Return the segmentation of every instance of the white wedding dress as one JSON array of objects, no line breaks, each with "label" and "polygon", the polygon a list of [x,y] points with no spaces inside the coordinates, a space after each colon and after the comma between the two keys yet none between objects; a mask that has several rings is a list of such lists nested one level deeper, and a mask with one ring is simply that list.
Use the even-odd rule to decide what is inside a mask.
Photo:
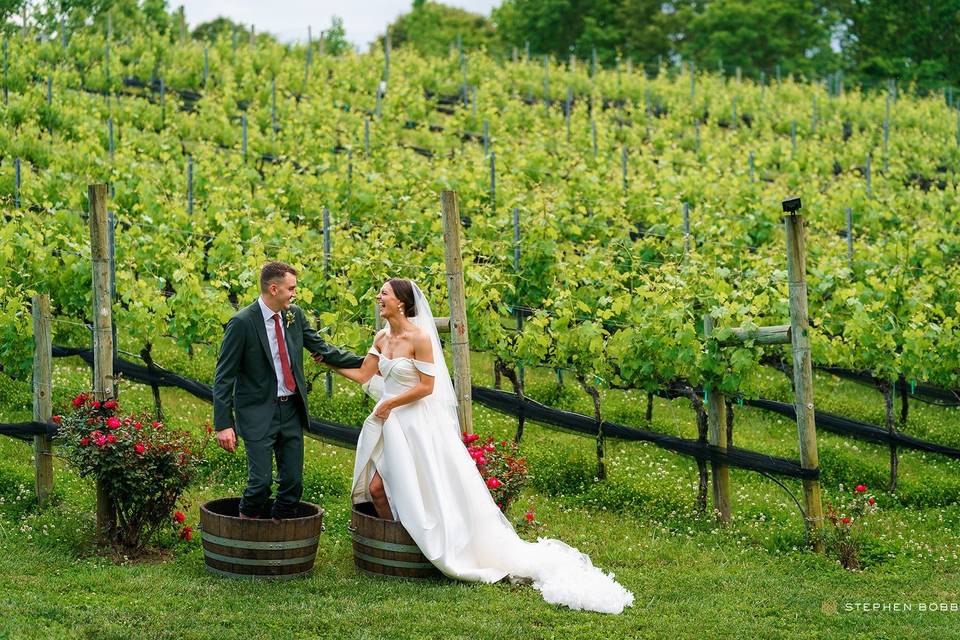
[{"label": "white wedding dress", "polygon": [[[428,401],[430,396],[393,409],[385,421],[371,414],[364,422],[357,448],[352,493],[353,504],[371,501],[368,488],[375,471],[379,471],[394,517],[399,520],[428,559],[448,577],[468,581],[495,582],[507,577],[516,580],[529,579],[547,602],[579,609],[618,614],[633,603],[633,594],[614,581],[613,576],[594,567],[588,556],[558,540],[540,538],[536,544],[522,540],[495,504],[483,480],[461,440],[457,420]],[[365,391],[378,400],[398,395],[418,382],[418,370],[432,376],[448,376],[445,363],[438,366],[404,357],[387,358],[372,347],[369,352],[378,357],[380,374],[364,385]],[[442,355],[434,346],[434,359],[442,363]],[[442,382],[435,380],[435,392]]]}]

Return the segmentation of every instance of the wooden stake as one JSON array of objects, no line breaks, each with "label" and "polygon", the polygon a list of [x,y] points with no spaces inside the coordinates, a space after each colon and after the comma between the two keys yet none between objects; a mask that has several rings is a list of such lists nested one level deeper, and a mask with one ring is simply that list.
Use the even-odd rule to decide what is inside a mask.
[{"label": "wooden stake", "polygon": [[187,194],[188,198],[187,202],[188,206],[188,213],[192,215],[194,207],[193,186],[193,162],[192,155],[188,155],[187,172]]},{"label": "wooden stake", "polygon": [[853,247],[852,224],[852,209],[848,206],[846,209],[846,230],[848,254],[848,264],[851,274],[853,271]]},{"label": "wooden stake", "polygon": [[[33,422],[49,423],[52,416],[52,356],[51,307],[49,294],[33,295],[32,307],[34,339],[33,394]],[[49,435],[35,435],[34,440],[35,474],[35,489],[39,507],[46,507],[53,485],[52,444]]]},{"label": "wooden stake", "polygon": [[[819,470],[813,394],[812,366],[808,322],[807,289],[805,271],[806,256],[804,218],[795,211],[784,217],[786,240],[793,356],[793,374],[795,394],[795,407],[802,469]],[[815,533],[819,533],[823,525],[823,514],[819,481],[815,479],[803,479],[805,517]],[[814,538],[814,547],[818,552],[823,550],[822,541],[817,534]]]},{"label": "wooden stake", "polygon": [[19,157],[14,157],[14,163],[15,183],[14,200],[15,208],[19,209],[21,206],[21,161]]},{"label": "wooden stake", "polygon": [[[521,266],[521,246],[520,223],[520,213],[519,208],[514,207],[513,212],[513,219],[514,261],[514,267],[518,280],[520,276]],[[516,311],[516,327],[518,332],[521,332],[523,328],[523,316],[519,308]],[[517,366],[518,381],[522,389],[524,382],[524,369],[522,363]],[[519,443],[519,434],[517,440]]]},{"label": "wooden stake", "polygon": [[8,105],[8,95],[9,91],[8,86],[9,60],[9,42],[6,36],[3,43],[3,82],[4,106]]},{"label": "wooden stake", "polygon": [[451,346],[453,351],[454,371],[454,382],[458,403],[458,409],[461,431],[468,434],[473,433],[472,396],[470,373],[470,357],[462,257],[461,253],[460,230],[461,223],[458,200],[455,192],[444,190],[441,194],[441,203],[443,219],[446,271],[450,308]]},{"label": "wooden stake", "polygon": [[591,117],[591,133],[592,141],[593,157],[596,161],[598,154],[597,133],[597,129],[595,120]]},{"label": "wooden stake", "polygon": [[[726,407],[724,395],[717,390],[705,388],[708,420],[708,439],[710,444],[725,452],[727,448],[726,419]],[[731,506],[729,480],[729,471],[726,465],[711,462],[713,483],[713,502],[719,521],[724,524],[729,524],[731,520]],[[704,332],[705,339],[709,338],[713,331],[713,318],[708,314],[703,316]]]},{"label": "wooden stake", "polygon": [[[89,185],[88,194],[90,205],[90,225],[92,268],[94,343],[94,399],[101,402],[115,398],[115,386],[113,362],[112,309],[110,290],[110,268],[107,214],[107,186],[103,184]],[[113,531],[115,519],[114,507],[107,492],[105,483],[97,481],[97,536],[103,540],[109,540]]]},{"label": "wooden stake", "polygon": [[495,167],[496,153],[491,151],[490,158],[490,197],[491,215],[495,215],[496,211],[496,190]]},{"label": "wooden stake", "polygon": [[[323,207],[323,260],[324,279],[329,278],[330,272],[331,244],[330,214],[328,207]],[[327,397],[331,397],[333,393],[333,377],[332,372],[327,371],[325,375],[325,388]],[[378,312],[377,318],[380,317]]]},{"label": "wooden stake", "polygon": [[245,113],[241,115],[242,139],[242,156],[245,163],[247,159],[248,143],[248,126],[247,117]]}]

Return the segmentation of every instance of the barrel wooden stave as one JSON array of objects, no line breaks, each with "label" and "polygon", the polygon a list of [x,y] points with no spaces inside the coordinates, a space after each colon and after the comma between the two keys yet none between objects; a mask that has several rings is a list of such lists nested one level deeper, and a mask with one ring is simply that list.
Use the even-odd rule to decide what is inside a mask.
[{"label": "barrel wooden stave", "polygon": [[420,551],[415,542],[400,523],[381,519],[363,512],[362,505],[360,511],[355,505],[351,517],[351,529],[355,564],[360,571],[378,576],[412,579],[436,579],[442,575]]},{"label": "barrel wooden stave", "polygon": [[202,536],[206,567],[213,572],[232,577],[278,579],[298,577],[311,571],[314,565],[322,523],[323,509],[303,502],[304,511],[312,514],[275,523],[268,519],[242,520],[232,514],[237,513],[239,498],[229,498],[207,502],[201,509]]}]

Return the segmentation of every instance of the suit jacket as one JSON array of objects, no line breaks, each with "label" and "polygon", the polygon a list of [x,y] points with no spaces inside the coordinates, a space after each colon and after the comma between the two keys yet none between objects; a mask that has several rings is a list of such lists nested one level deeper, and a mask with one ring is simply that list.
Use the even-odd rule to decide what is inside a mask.
[{"label": "suit jacket", "polygon": [[[233,427],[242,438],[256,440],[265,436],[274,414],[278,382],[261,309],[256,299],[252,304],[238,311],[227,323],[216,368],[213,391],[214,426],[217,431]],[[295,319],[287,325],[287,311],[281,312],[281,320],[284,324],[285,342],[296,384],[296,400],[303,408],[303,428],[307,427],[306,383],[303,368],[303,349],[322,356],[325,363],[338,368],[360,368],[363,358],[328,344],[310,327],[302,310],[294,304],[289,309]]]}]

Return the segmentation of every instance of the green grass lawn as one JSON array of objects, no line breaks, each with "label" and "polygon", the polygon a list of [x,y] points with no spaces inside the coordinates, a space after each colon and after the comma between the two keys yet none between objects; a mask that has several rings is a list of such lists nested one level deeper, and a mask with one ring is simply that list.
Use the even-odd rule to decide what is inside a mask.
[{"label": "green grass lawn", "polygon": [[[836,561],[804,550],[804,526],[793,501],[777,484],[753,472],[731,470],[735,522],[725,530],[694,509],[697,475],[695,462],[647,444],[607,441],[608,481],[596,482],[594,440],[529,424],[523,442],[533,478],[510,516],[517,520],[530,505],[543,525],[540,535],[560,538],[585,552],[635,594],[635,605],[619,616],[572,611],[546,604],[533,588],[504,584],[422,583],[373,579],[354,570],[347,526],[353,451],[308,439],[304,497],[327,509],[315,571],[307,578],[277,583],[250,583],[219,578],[205,571],[199,539],[172,545],[165,561],[117,563],[91,553],[94,497],[91,483],[56,463],[54,504],[42,512],[34,506],[32,449],[20,441],[0,437],[0,638],[595,638],[903,638],[958,637],[960,612],[919,611],[920,604],[960,604],[960,462],[902,450],[898,494],[886,493],[888,451],[884,447],[819,433],[825,499],[837,499],[839,484],[867,483],[883,508],[869,525],[863,572],[846,572]],[[607,391],[602,398],[605,417],[683,437],[695,437],[694,416],[686,401],[655,400],[652,426],[644,424],[645,394]],[[759,410],[736,407],[736,444],[775,455],[798,458],[794,422]],[[196,525],[203,500],[239,493],[245,478],[244,458],[210,448],[207,464],[187,498],[188,523]],[[883,408],[879,393],[818,374],[815,399],[819,408],[880,424]],[[912,403],[909,433],[955,446],[960,440],[960,411]],[[333,399],[326,399],[319,383],[311,397],[311,413],[358,425],[369,405],[349,383],[338,379]],[[557,389],[552,372],[528,371],[529,396],[582,412],[591,412],[590,398],[570,385]],[[200,431],[211,407],[173,389],[162,393],[169,424]],[[55,396],[61,402],[90,382],[90,371],[77,359],[56,361]],[[29,386],[4,380],[0,422],[29,419]],[[172,350],[155,356],[165,366],[206,380],[213,374],[212,354],[201,349],[192,361]],[[516,421],[475,405],[476,429],[500,438],[512,437]],[[121,388],[124,409],[152,409],[150,389],[130,384]],[[768,397],[788,399],[788,379],[773,371],[761,382]],[[489,385],[490,362],[477,355],[474,380]],[[863,604],[912,605],[913,611],[861,611]],[[782,481],[799,497],[799,481]]]}]

